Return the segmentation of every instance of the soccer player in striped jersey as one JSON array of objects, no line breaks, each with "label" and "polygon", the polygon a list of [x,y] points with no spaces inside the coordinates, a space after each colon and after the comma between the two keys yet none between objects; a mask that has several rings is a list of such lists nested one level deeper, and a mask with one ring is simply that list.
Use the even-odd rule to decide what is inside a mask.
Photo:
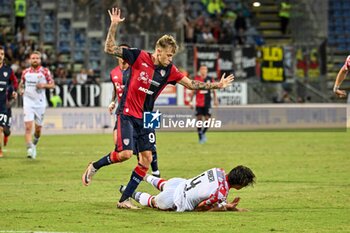
[{"label": "soccer player in striped jersey", "polygon": [[345,98],[347,95],[346,91],[344,90],[339,89],[341,84],[346,77],[349,72],[350,68],[350,55],[349,55],[346,60],[344,64],[340,70],[339,71],[337,75],[337,77],[334,86],[333,91],[337,96],[341,98]]},{"label": "soccer player in striped jersey", "polygon": [[[238,190],[247,186],[252,185],[255,181],[255,174],[247,167],[241,165],[232,169],[227,175],[224,170],[219,168],[212,168],[191,179],[173,178],[167,181],[150,175],[146,175],[144,180],[162,192],[155,196],[142,192],[134,192],[132,196],[135,200],[143,206],[147,206],[153,208],[157,208],[161,210],[173,210],[178,212],[191,211],[193,210],[198,211],[244,211],[247,209],[240,209],[236,207],[241,199],[237,197],[231,202],[227,203],[227,197],[231,188]],[[121,186],[120,191],[123,192],[126,186]]]},{"label": "soccer player in striped jersey", "polygon": [[[130,71],[129,64],[119,57],[117,57],[118,62],[118,66],[117,66],[110,72],[110,76],[111,82],[112,82],[114,87],[113,89],[111,102],[108,107],[109,110],[111,115],[116,106],[116,102],[120,103],[126,84],[130,75]],[[152,149],[152,163],[151,161],[152,175],[153,175],[157,177],[160,177],[160,172],[158,168],[158,162],[156,146]],[[117,116],[116,119],[114,130],[113,129],[114,141],[115,145],[117,145]],[[119,46],[123,48],[130,48],[130,46],[126,44],[120,44]],[[138,154],[137,149],[133,153]],[[111,165],[112,164],[117,161],[111,161]],[[127,159],[129,158],[124,158]]]},{"label": "soccer player in striped jersey", "polygon": [[232,74],[227,76],[223,75],[220,82],[210,83],[205,83],[189,79],[182,74],[172,62],[173,57],[178,48],[176,41],[172,36],[166,35],[162,36],[156,43],[154,54],[146,51],[134,48],[128,49],[117,46],[115,37],[118,24],[125,20],[121,17],[121,13],[120,9],[114,8],[109,11],[111,23],[105,44],[105,52],[109,54],[123,58],[131,67],[131,74],[126,86],[120,103],[117,110],[118,123],[117,127],[118,133],[117,145],[114,150],[103,157],[94,164],[90,164],[84,173],[82,178],[84,185],[88,185],[92,178],[99,168],[108,164],[113,160],[117,162],[123,162],[125,158],[129,158],[132,156],[135,143],[138,147],[139,152],[139,160],[137,165],[132,172],[129,182],[117,205],[118,208],[137,208],[130,203],[129,198],[136,189],[148,170],[152,160],[152,149],[155,144],[155,137],[154,130],[144,126],[143,121],[143,116],[145,112],[152,112],[155,101],[167,84],[175,85],[177,82],[191,90],[204,89],[216,89],[225,88],[233,82],[234,78]]},{"label": "soccer player in striped jersey", "polygon": [[[45,68],[41,66],[41,52],[35,51],[30,54],[30,62],[31,66],[23,71],[21,79],[19,86],[19,92],[23,97],[23,110],[24,114],[25,134],[25,139],[27,147],[27,158],[35,159],[37,154],[36,150],[36,146],[38,142],[41,135],[41,131],[43,124],[44,116],[47,104],[46,97],[46,89],[51,89],[55,87],[54,80],[49,69]],[[35,121],[34,137],[32,142],[32,135],[33,121]]]},{"label": "soccer player in striped jersey", "polygon": [[[204,121],[208,120],[211,116],[211,103],[212,99],[211,95],[211,91],[213,92],[214,104],[216,106],[218,106],[218,101],[217,97],[216,92],[215,90],[196,90],[192,92],[191,100],[190,103],[191,103],[194,96],[196,96],[195,103],[195,114],[197,118],[198,121]],[[208,83],[214,82],[214,79],[212,77],[208,76],[208,67],[205,65],[201,65],[199,69],[199,75],[195,76],[195,80],[203,82]],[[200,145],[204,143],[208,140],[207,139],[205,134],[208,129],[208,127],[202,127],[197,129],[199,140]],[[192,104],[191,107],[192,109]]]},{"label": "soccer player in striped jersey", "polygon": [[[18,85],[16,76],[14,74],[13,70],[8,66],[4,64],[5,56],[5,51],[4,47],[0,46],[0,157],[3,157],[3,153],[2,146],[3,148],[4,133],[6,137],[6,128],[8,121],[7,122],[8,114],[7,116],[8,110],[8,91],[10,87],[12,90],[16,90]],[[15,91],[11,94],[13,98],[17,98],[17,95]]]}]

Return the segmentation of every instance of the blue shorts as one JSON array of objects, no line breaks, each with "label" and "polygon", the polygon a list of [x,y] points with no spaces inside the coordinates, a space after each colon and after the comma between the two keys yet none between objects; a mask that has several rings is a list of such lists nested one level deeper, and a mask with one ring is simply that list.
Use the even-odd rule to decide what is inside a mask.
[{"label": "blue shorts", "polygon": [[12,111],[10,107],[7,111],[7,115],[6,113],[7,117],[7,119],[5,125],[6,127],[10,128],[11,127],[12,119]]},{"label": "blue shorts", "polygon": [[151,151],[154,149],[156,142],[156,137],[154,129],[143,128],[143,120],[134,117],[121,114],[117,114],[117,143],[115,149],[115,151],[119,152],[125,150],[133,150],[135,154],[135,152]]},{"label": "blue shorts", "polygon": [[196,111],[195,115],[197,116],[200,115],[205,116],[209,116],[210,118],[211,114],[211,108],[209,107],[196,107]]},{"label": "blue shorts", "polygon": [[3,127],[7,126],[8,120],[7,113],[5,112],[0,112],[0,126]]}]

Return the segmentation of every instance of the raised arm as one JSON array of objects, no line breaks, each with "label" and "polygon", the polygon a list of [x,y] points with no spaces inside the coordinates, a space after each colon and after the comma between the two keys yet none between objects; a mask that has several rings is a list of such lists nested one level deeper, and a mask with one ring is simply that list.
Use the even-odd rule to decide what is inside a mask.
[{"label": "raised arm", "polygon": [[125,20],[125,18],[121,18],[121,10],[117,8],[113,8],[110,10],[108,10],[109,15],[111,20],[111,24],[108,31],[107,38],[106,38],[104,51],[109,54],[120,57],[122,56],[122,48],[116,45],[116,41],[115,37],[116,35],[117,25]]},{"label": "raised arm", "polygon": [[221,78],[220,82],[215,82],[209,83],[201,82],[196,80],[192,80],[187,77],[182,78],[179,82],[182,85],[186,87],[191,90],[199,90],[218,89],[222,89],[226,87],[231,84],[234,80],[234,76],[235,75],[231,74],[225,78],[225,73],[224,73]]}]

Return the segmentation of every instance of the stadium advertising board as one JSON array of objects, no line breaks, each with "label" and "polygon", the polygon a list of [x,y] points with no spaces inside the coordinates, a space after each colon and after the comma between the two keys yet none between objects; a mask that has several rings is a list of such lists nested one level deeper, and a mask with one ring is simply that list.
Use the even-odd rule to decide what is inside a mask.
[{"label": "stadium advertising board", "polygon": [[256,71],[255,73],[256,67],[256,51],[254,47],[250,46],[248,47],[244,47],[235,49],[233,52],[233,56],[234,74],[236,78],[247,78],[256,76]]},{"label": "stadium advertising board", "polygon": [[100,85],[95,84],[73,85],[63,84],[65,85],[56,85],[54,89],[46,91],[47,102],[51,105],[50,98],[54,95],[59,95],[62,100],[62,107],[95,107],[100,106],[100,101],[101,89]]},{"label": "stadium advertising board", "polygon": [[194,47],[194,71],[196,75],[198,70],[201,65],[206,65],[208,68],[208,76],[213,77],[215,80],[218,76],[219,74],[218,62],[219,54],[219,49],[216,47],[202,47],[198,46]]},{"label": "stadium advertising board", "polygon": [[273,47],[265,46],[261,48],[261,80],[264,82],[284,82],[285,80],[284,68],[283,59],[284,61],[283,52],[283,48],[281,47]]},{"label": "stadium advertising board", "polygon": [[177,99],[176,86],[172,85],[167,85],[163,90],[162,92],[158,97],[155,103],[155,105],[176,105],[177,103]]},{"label": "stadium advertising board", "polygon": [[217,95],[219,102],[220,105],[244,105],[248,103],[248,99],[247,88],[248,88],[247,83],[243,82],[234,82],[234,83],[226,88],[221,90],[217,90]]},{"label": "stadium advertising board", "polygon": [[296,76],[300,79],[302,80],[307,78],[310,81],[318,81],[319,78],[321,74],[321,64],[324,63],[321,56],[318,48],[300,47],[298,47],[296,53]]},{"label": "stadium advertising board", "polygon": [[294,55],[294,47],[292,46],[285,46],[283,47],[284,55],[284,70],[286,78],[293,77],[294,73],[294,60],[295,62]]},{"label": "stadium advertising board", "polygon": [[220,47],[219,49],[218,68],[220,72],[220,78],[223,73],[228,74],[234,73],[233,66],[233,62],[232,58],[233,56],[231,47],[226,47],[226,46],[224,47]]},{"label": "stadium advertising board", "polygon": [[[296,104],[294,105],[282,104],[280,105],[257,105],[235,106],[222,106],[218,108],[213,108],[212,116],[209,120],[201,122],[197,121],[192,109],[185,107],[174,106],[170,107],[162,106],[157,106],[153,112],[148,112],[146,117],[144,117],[144,125],[154,127],[161,131],[196,131],[198,126],[210,127],[211,131],[277,131],[291,131],[295,130],[300,131],[346,131],[346,127],[350,127],[350,108],[345,105],[338,105]],[[45,117],[45,123],[43,129],[44,134],[81,134],[104,133],[112,133],[115,119],[115,115],[110,115],[107,109],[102,107],[98,108],[90,107],[92,108],[48,108]],[[12,115],[12,130],[13,134],[18,135],[24,134],[23,114],[23,109],[14,107]]]}]

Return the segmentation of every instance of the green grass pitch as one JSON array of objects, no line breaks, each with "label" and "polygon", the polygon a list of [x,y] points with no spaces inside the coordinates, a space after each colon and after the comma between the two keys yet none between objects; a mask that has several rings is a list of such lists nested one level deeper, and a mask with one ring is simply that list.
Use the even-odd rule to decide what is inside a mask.
[{"label": "green grass pitch", "polygon": [[[163,178],[181,177],[190,178],[209,168],[221,167],[228,171],[239,163],[248,166],[255,172],[257,179],[256,185],[239,191],[231,190],[229,200],[239,195],[242,199],[239,207],[248,208],[250,212],[239,213],[235,212],[206,213],[188,212],[184,213],[166,212],[144,208],[140,210],[120,210],[115,207],[120,195],[117,190],[120,184],[125,184],[129,179],[132,170],[136,164],[135,158],[123,163],[103,168],[95,176],[90,187],[84,187],[81,182],[81,176],[89,161],[96,160],[113,149],[112,134],[96,135],[42,136],[38,149],[37,160],[27,160],[23,136],[11,136],[4,158],[0,158],[0,232],[153,232],[254,232],[350,232],[350,132],[258,132],[207,133],[208,143],[200,146],[197,141],[197,134],[193,133],[157,133],[159,160],[159,164]],[[143,182],[138,189],[156,194],[158,192]]]}]

